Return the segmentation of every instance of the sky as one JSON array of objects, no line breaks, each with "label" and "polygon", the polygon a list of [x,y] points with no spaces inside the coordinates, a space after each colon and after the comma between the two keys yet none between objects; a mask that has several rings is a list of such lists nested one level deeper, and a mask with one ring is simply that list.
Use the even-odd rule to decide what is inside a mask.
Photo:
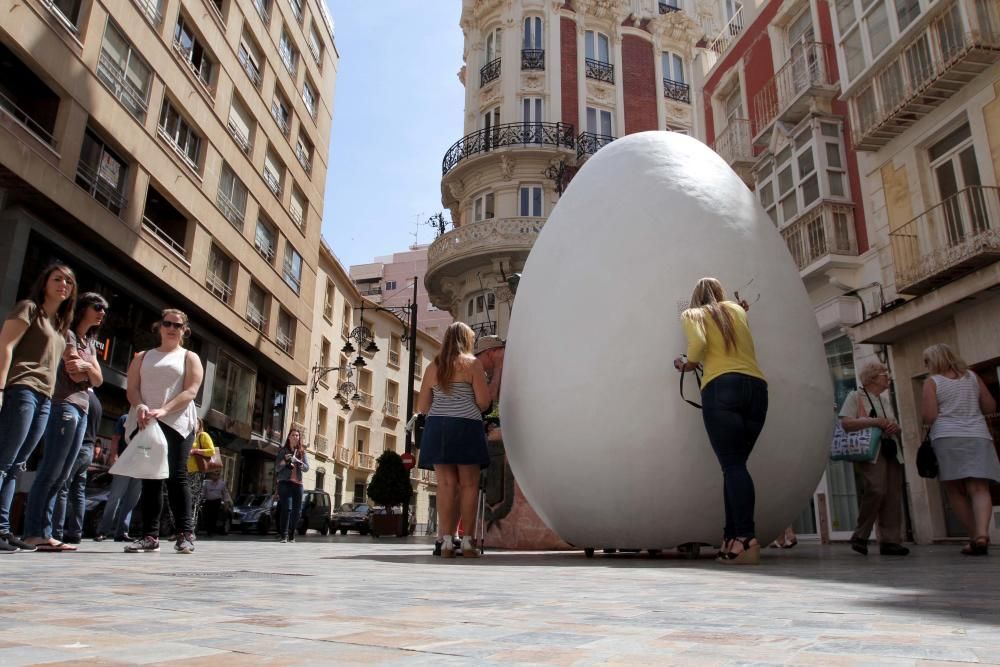
[{"label": "sky", "polygon": [[[456,76],[462,64],[463,36],[459,23],[461,0],[326,0],[335,26],[335,40],[340,59],[337,73],[322,230],[324,237],[345,266],[371,262],[375,257],[403,251],[413,244],[417,225],[443,209],[440,195],[441,163],[446,150],[463,135],[464,88]],[[433,229],[421,224],[418,239],[421,244],[433,240]]]}]

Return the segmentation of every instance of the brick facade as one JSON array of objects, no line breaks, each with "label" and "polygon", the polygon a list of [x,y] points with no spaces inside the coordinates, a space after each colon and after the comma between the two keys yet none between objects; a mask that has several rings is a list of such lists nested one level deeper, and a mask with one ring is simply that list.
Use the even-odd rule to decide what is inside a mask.
[{"label": "brick facade", "polygon": [[562,88],[561,92],[562,122],[572,124],[578,133],[583,129],[577,127],[579,118],[578,89],[577,60],[576,21],[563,16],[560,20],[561,78]]},{"label": "brick facade", "polygon": [[624,111],[625,123],[624,134],[658,129],[658,121],[655,70],[652,45],[649,41],[634,35],[624,35],[622,42],[622,62],[618,72],[622,79],[624,98]]}]

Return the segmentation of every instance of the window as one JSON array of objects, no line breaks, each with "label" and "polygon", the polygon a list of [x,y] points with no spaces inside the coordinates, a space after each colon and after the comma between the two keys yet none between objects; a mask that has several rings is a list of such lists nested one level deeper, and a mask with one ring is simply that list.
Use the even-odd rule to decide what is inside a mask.
[{"label": "window", "polygon": [[490,219],[494,218],[494,193],[485,193],[475,198],[473,204],[473,221],[478,222],[486,219]]},{"label": "window", "polygon": [[661,55],[661,61],[663,74],[663,78],[673,82],[683,84],[686,82],[684,70],[684,62],[681,56],[671,52],[663,52]]},{"label": "window", "polygon": [[209,56],[207,51],[181,15],[177,22],[174,33],[174,43],[175,47],[196,75],[206,87],[210,87],[214,68],[214,62]]},{"label": "window", "polygon": [[276,86],[275,89],[271,107],[271,114],[280,129],[285,136],[289,135],[291,119],[290,105],[286,98]]},{"label": "window", "polygon": [[307,78],[303,81],[302,98],[307,110],[312,117],[316,117],[316,101],[315,88]]},{"label": "window", "polygon": [[292,220],[300,230],[304,230],[306,219],[306,212],[308,208],[306,200],[304,196],[297,186],[292,186],[291,196],[289,206],[289,214]]},{"label": "window", "polygon": [[323,47],[322,42],[317,31],[315,21],[310,26],[307,36],[307,45],[314,60],[318,66],[322,66]]},{"label": "window", "polygon": [[342,310],[342,319],[341,334],[344,338],[348,338],[352,325],[352,318],[353,312],[349,303],[345,303]]},{"label": "window", "polygon": [[588,30],[585,34],[585,48],[586,58],[604,63],[610,63],[610,55],[609,40],[608,36],[602,33]]},{"label": "window", "polygon": [[395,290],[397,285],[396,281],[386,281],[385,285],[385,289],[386,291],[390,291]]},{"label": "window", "polygon": [[276,252],[277,238],[277,231],[272,223],[271,223],[262,216],[258,218],[255,234],[255,246],[258,252],[270,265],[273,261]]},{"label": "window", "polygon": [[269,147],[265,155],[265,160],[262,172],[263,179],[274,195],[280,198],[282,190],[282,184],[285,168]]},{"label": "window", "polygon": [[485,64],[489,63],[501,57],[501,53],[502,29],[498,28],[489,32],[486,37]]},{"label": "window", "polygon": [[614,131],[612,115],[609,110],[599,109],[591,107],[587,107],[587,132],[594,134],[605,136],[614,136]]},{"label": "window", "polygon": [[328,279],[326,285],[324,299],[323,317],[328,321],[332,322],[333,307],[335,292],[335,286],[333,282]]},{"label": "window", "polygon": [[57,15],[65,19],[64,24],[70,31],[74,33],[78,32],[78,24],[82,2],[82,0],[50,0],[44,4],[56,12]]},{"label": "window", "polygon": [[952,247],[988,230],[990,226],[987,212],[993,208],[987,204],[983,191],[976,153],[969,124],[965,123],[928,148],[928,153],[937,199],[941,204],[938,226],[943,224],[944,229],[935,229],[936,233],[946,237],[948,247]]},{"label": "window", "polygon": [[523,37],[522,48],[526,50],[539,50],[543,49],[543,22],[541,17],[525,17],[523,27]]},{"label": "window", "polygon": [[279,55],[287,70],[294,79],[297,72],[298,60],[299,56],[298,52],[294,47],[291,39],[287,32],[283,31],[280,38],[278,47]]},{"label": "window", "polygon": [[542,186],[536,185],[521,186],[520,191],[520,216],[525,217],[530,216],[535,217],[539,217],[543,215],[543,191]]},{"label": "window", "polygon": [[224,303],[229,304],[232,296],[232,283],[233,263],[230,257],[223,252],[219,247],[214,244],[211,247],[206,279],[206,286],[213,295]]},{"label": "window", "polygon": [[197,172],[200,154],[201,138],[181,115],[168,99],[164,99],[159,122],[159,134],[169,143],[188,165],[191,169]]},{"label": "window", "polygon": [[138,55],[133,46],[116,26],[109,20],[107,24],[97,69],[97,76],[102,82],[133,116],[142,122],[145,118],[152,76],[150,67]]},{"label": "window", "polygon": [[241,37],[238,52],[238,60],[248,77],[255,87],[259,89],[262,83],[260,50],[249,35],[245,33]]},{"label": "window", "polygon": [[895,0],[894,4],[897,20],[899,30],[902,31],[914,21],[920,12],[919,0]]},{"label": "window", "polygon": [[244,154],[249,155],[252,147],[253,128],[255,127],[253,117],[247,110],[234,93],[232,100],[228,121],[228,129],[236,144]]},{"label": "window", "polygon": [[311,142],[300,132],[297,141],[295,149],[295,155],[303,169],[309,174],[311,171],[311,165],[313,146]]},{"label": "window", "polygon": [[302,268],[302,257],[294,248],[291,244],[286,242],[285,246],[286,250],[283,268],[283,276],[286,283],[297,293],[300,292]]},{"label": "window", "polygon": [[296,319],[291,315],[282,307],[279,312],[278,324],[276,342],[279,348],[289,354],[293,354],[296,329]]},{"label": "window", "polygon": [[220,352],[216,368],[216,372],[211,401],[211,409],[215,410],[238,422],[250,423],[251,399],[256,377],[254,372],[247,367],[237,362],[228,355]]},{"label": "window", "polygon": [[107,146],[89,127],[85,133],[76,175],[76,183],[88,191],[93,198],[118,216],[126,203],[125,191],[128,169],[126,162]]},{"label": "window", "polygon": [[726,119],[726,127],[733,123],[733,121],[746,118],[743,105],[741,89],[739,85],[735,85],[731,91],[727,93],[723,99],[723,106]]},{"label": "window", "polygon": [[[897,41],[901,33],[913,25],[922,12],[927,12],[932,0],[835,0],[835,11],[839,33],[839,46],[842,51],[849,81],[853,80],[887,49],[889,45]],[[951,20],[944,22],[941,26],[961,24],[962,19],[957,16],[957,5],[953,5],[956,13]],[[929,54],[920,54],[924,62],[914,68],[927,67]],[[939,35],[943,42],[960,38]],[[952,29],[945,27],[945,31]]]},{"label": "window", "polygon": [[321,343],[320,365],[324,368],[329,368],[331,364],[331,342],[323,336]]},{"label": "window", "polygon": [[217,195],[217,204],[227,219],[239,230],[243,230],[248,192],[246,187],[228,164],[224,162],[221,170],[219,187]]},{"label": "window", "polygon": [[345,442],[346,420],[342,417],[338,416],[337,421],[337,430],[336,443],[338,447],[343,447]]},{"label": "window", "polygon": [[262,333],[267,334],[267,330],[268,296],[264,289],[255,282],[251,281],[248,295],[247,312],[247,321],[256,329]]},{"label": "window", "polygon": [[522,119],[525,142],[542,143],[544,139],[541,127],[541,123],[544,121],[543,112],[542,99],[535,97],[527,97],[522,99]]},{"label": "window", "polygon": [[383,451],[396,451],[397,440],[396,436],[386,433],[384,436],[384,447]]},{"label": "window", "polygon": [[302,0],[289,0],[289,4],[292,10],[292,12],[297,21],[301,23],[303,16]]}]

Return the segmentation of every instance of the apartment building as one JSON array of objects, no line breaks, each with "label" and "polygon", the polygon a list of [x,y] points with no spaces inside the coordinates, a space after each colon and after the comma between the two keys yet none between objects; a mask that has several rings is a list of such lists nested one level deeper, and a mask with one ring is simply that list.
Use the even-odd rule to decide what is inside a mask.
[{"label": "apartment building", "polygon": [[[321,242],[309,348],[310,370],[308,382],[290,389],[289,425],[300,429],[315,463],[304,479],[305,486],[330,492],[335,508],[346,502],[367,502],[367,488],[381,452],[388,450],[404,453],[410,354],[414,355],[414,407],[424,371],[440,348],[437,339],[418,329],[416,344],[407,341],[408,329],[399,318],[362,294],[327,244]],[[414,494],[410,504],[420,533],[436,521],[436,479],[433,472],[414,469],[410,471]]]},{"label": "apartment building", "polygon": [[274,451],[283,434],[287,386],[308,380],[321,219],[338,55],[331,21],[321,0],[28,0],[7,7],[0,17],[0,241],[0,307],[5,309],[25,294],[35,275],[52,259],[64,260],[76,270],[81,290],[101,291],[112,304],[99,344],[106,383],[99,390],[107,423],[126,410],[125,371],[134,353],[156,343],[150,328],[163,307],[180,307],[190,315],[193,335],[188,347],[200,355],[206,370],[198,408],[223,454],[231,492],[270,490]]},{"label": "apartment building", "polygon": [[376,258],[370,263],[350,266],[351,278],[363,296],[376,303],[388,306],[403,306],[413,299],[412,278],[417,277],[417,289],[416,298],[420,308],[418,316],[418,327],[440,341],[445,330],[454,320],[450,313],[437,307],[430,302],[424,281],[427,270],[427,260],[428,244],[412,245],[408,250]]}]

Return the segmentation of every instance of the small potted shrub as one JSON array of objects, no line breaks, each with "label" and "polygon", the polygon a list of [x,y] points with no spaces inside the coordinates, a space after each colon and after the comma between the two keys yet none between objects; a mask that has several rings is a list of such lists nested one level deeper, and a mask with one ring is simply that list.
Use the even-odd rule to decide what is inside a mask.
[{"label": "small potted shrub", "polygon": [[408,473],[400,455],[394,451],[386,450],[377,460],[375,472],[367,489],[368,495],[374,503],[385,507],[385,513],[373,512],[370,516],[372,536],[391,534],[405,536],[406,532],[403,528],[400,514],[393,513],[393,509],[409,500],[412,494],[412,489]]}]

